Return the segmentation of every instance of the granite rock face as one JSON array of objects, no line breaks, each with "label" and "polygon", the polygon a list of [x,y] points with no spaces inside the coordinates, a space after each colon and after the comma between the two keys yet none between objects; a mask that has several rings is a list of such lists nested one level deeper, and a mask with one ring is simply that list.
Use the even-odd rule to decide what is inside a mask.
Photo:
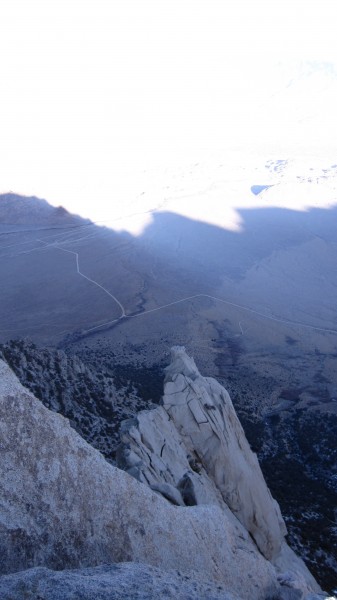
[{"label": "granite rock face", "polygon": [[[123,471],[109,464],[100,453],[85,442],[69,425],[67,419],[50,411],[19,383],[14,374],[4,362],[0,361],[0,574],[4,575],[39,566],[57,570],[74,569],[124,562],[144,563],[165,572],[176,568],[185,576],[223,586],[227,593],[245,600],[304,598],[309,589],[318,589],[304,577],[304,584],[298,589],[298,579],[285,575],[286,586],[279,581],[277,570],[260,552],[245,527],[225,504],[217,487],[210,488],[202,478],[202,454],[192,456],[186,460],[195,463],[193,472],[201,477],[188,482],[182,473],[179,489],[169,482],[158,480],[156,485],[165,487],[168,498],[175,489],[181,506],[176,506]],[[186,507],[184,499],[191,493],[200,497],[204,492],[207,504]],[[35,578],[33,570],[30,575],[16,574],[15,578]],[[133,469],[140,469],[129,449]],[[167,428],[172,425],[167,414],[166,418]],[[151,452],[147,440],[149,457]],[[58,598],[50,594],[49,599]]]},{"label": "granite rock face", "polygon": [[223,586],[214,583],[197,581],[188,576],[176,571],[165,571],[144,564],[128,563],[113,564],[77,570],[54,571],[41,567],[34,568],[30,570],[0,578],[0,596],[2,600],[11,600],[16,599],[35,600],[39,598],[46,600],[65,600],[69,599],[94,600],[155,600],[162,598],[176,600],[240,600],[238,596],[234,596],[226,591]]},{"label": "granite rock face", "polygon": [[172,364],[167,368],[163,401],[164,408],[174,423],[190,456],[200,460],[208,476],[214,483],[225,502],[253,537],[263,555],[268,559],[274,558],[279,554],[286,530],[278,505],[272,497],[267,487],[256,456],[250,448],[227,391],[215,379],[202,377],[196,367],[194,362],[181,347],[172,350]]},{"label": "granite rock face", "polygon": [[137,418],[124,423],[121,434],[122,443],[117,454],[117,463],[135,477],[179,506],[208,505],[218,506],[226,515],[229,520],[236,517],[254,540],[261,553],[281,569],[296,572],[299,580],[307,581],[309,586],[315,586],[314,580],[302,561],[292,552],[285,542],[286,528],[277,503],[272,497],[263,477],[257,458],[250,448],[227,391],[215,379],[202,377],[195,364],[182,347],[174,347],[172,351],[172,362],[166,370],[166,374],[162,406],[152,410],[138,413]]},{"label": "granite rock face", "polygon": [[267,559],[275,558],[280,552],[286,529],[277,504],[273,499],[266,485],[255,454],[251,451],[227,391],[214,379],[202,377],[193,361],[181,347],[172,349],[172,364],[167,368],[164,388],[163,405],[154,410],[139,412],[136,419],[125,422],[122,428],[122,445],[117,454],[117,464],[158,492],[163,485],[168,490],[176,494],[176,504],[184,505],[211,504],[229,508],[255,540],[260,550]]},{"label": "granite rock face", "polygon": [[65,418],[50,411],[21,385],[6,364],[0,361],[0,431],[1,449],[0,472],[1,503],[0,508],[0,573],[5,574],[37,566],[43,566],[57,570],[128,561],[145,563],[165,570],[174,569],[200,580],[209,580],[224,585],[228,591],[243,598],[260,600],[277,592],[279,587],[274,567],[261,556],[244,528],[234,517],[230,519],[218,506],[176,507],[125,472],[110,465],[101,454],[86,443],[70,426]]}]

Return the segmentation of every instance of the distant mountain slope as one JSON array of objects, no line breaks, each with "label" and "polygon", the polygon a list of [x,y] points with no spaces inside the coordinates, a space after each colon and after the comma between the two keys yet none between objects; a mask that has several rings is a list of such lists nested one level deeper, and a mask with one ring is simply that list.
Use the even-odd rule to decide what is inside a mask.
[{"label": "distant mountain slope", "polygon": [[0,221],[1,225],[38,226],[72,226],[90,222],[70,214],[64,207],[60,206],[56,208],[51,206],[47,201],[34,197],[26,197],[11,193],[0,194]]}]

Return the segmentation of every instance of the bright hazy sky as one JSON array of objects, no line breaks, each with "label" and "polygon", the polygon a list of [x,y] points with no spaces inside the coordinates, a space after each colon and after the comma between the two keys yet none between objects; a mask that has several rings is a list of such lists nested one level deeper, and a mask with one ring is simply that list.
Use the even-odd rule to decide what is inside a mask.
[{"label": "bright hazy sky", "polygon": [[337,0],[331,0],[128,0],[0,0],[0,190],[40,195],[53,203],[80,208],[95,200],[95,195],[109,199],[113,194],[118,180],[124,176],[123,165],[128,164],[140,166],[151,160],[164,162],[167,155],[180,153],[187,156],[192,149],[229,147],[233,140],[244,142],[255,115],[261,119],[265,95],[280,88],[282,71],[276,64],[304,60],[337,63]]}]

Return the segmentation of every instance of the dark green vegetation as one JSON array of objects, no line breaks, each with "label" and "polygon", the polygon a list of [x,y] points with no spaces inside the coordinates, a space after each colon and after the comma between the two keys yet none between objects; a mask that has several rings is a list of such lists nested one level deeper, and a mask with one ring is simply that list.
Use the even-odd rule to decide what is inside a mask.
[{"label": "dark green vegetation", "polygon": [[[296,405],[263,418],[253,418],[245,401],[247,389],[231,375],[231,383],[227,386],[251,447],[257,453],[263,473],[272,494],[278,501],[288,529],[288,543],[307,563],[311,571],[324,588],[332,591],[337,587],[337,448],[336,444],[337,424],[337,415],[305,409],[296,409]],[[296,389],[283,394],[294,401],[296,397]],[[254,394],[254,380],[250,380],[250,391]]]},{"label": "dark green vegetation", "polygon": [[158,391],[162,386],[162,381],[159,377],[159,369],[152,368],[143,373],[141,369],[119,365],[108,360],[101,360],[96,356],[92,356],[91,364],[83,361],[76,356],[70,356],[61,351],[49,349],[39,349],[34,343],[19,340],[0,345],[0,353],[26,387],[51,410],[59,413],[68,418],[72,427],[89,443],[100,451],[110,462],[114,462],[116,448],[119,442],[118,432],[121,421],[131,417],[139,410],[151,407],[153,401],[159,401]]},{"label": "dark green vegetation", "polygon": [[[154,364],[150,366],[144,366],[141,359],[142,353],[142,346],[133,346],[133,352],[139,353],[139,360],[135,363],[119,362],[118,356],[108,347],[104,347],[102,351],[92,350],[88,346],[78,353],[79,358],[86,364],[91,367],[112,375],[114,385],[117,390],[126,390],[130,393],[135,393],[142,401],[158,404],[162,396],[163,388],[164,369],[166,365],[162,360],[160,364]],[[71,353],[71,349],[68,349],[67,353]]]}]

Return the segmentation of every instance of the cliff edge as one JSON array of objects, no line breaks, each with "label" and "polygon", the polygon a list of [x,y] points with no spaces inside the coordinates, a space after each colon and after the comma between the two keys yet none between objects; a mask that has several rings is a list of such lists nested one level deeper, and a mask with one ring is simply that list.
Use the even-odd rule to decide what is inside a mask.
[{"label": "cliff edge", "polygon": [[[15,589],[19,590],[15,598],[32,598],[37,589],[47,590],[42,597],[48,599],[73,597],[75,581],[87,581],[87,598],[93,579],[100,590],[106,581],[106,599],[123,597],[112,594],[114,577],[108,577],[101,564],[131,563],[127,570],[129,581],[132,568],[136,578],[139,563],[152,568],[151,577],[156,579],[156,569],[177,586],[181,578],[195,581],[195,598],[229,598],[259,600],[270,598],[290,599],[314,598],[319,588],[306,570],[285,571],[283,542],[278,549],[275,531],[268,546],[267,524],[261,539],[274,561],[267,560],[250,534],[247,524],[253,512],[242,505],[247,495],[248,482],[233,497],[236,503],[233,511],[223,497],[232,497],[219,470],[221,440],[205,453],[200,446],[215,432],[218,439],[225,425],[238,436],[235,449],[238,456],[249,454],[233,410],[223,408],[223,422],[215,418],[216,402],[222,388],[212,380],[204,379],[182,349],[174,349],[172,362],[167,372],[163,407],[145,413],[152,419],[158,410],[169,429],[173,426],[176,410],[182,404],[184,389],[195,390],[199,400],[190,398],[183,414],[192,407],[197,430],[208,433],[200,437],[198,450],[194,447],[198,441],[189,426],[190,416],[174,429],[173,441],[155,427],[152,434],[161,437],[161,449],[166,438],[167,450],[176,451],[175,438],[192,474],[192,492],[198,499],[204,488],[207,501],[188,506],[184,500],[188,495],[182,483],[177,488],[174,477],[168,485],[170,491],[176,488],[180,506],[174,505],[148,486],[108,463],[99,452],[86,443],[69,425],[67,419],[50,411],[20,384],[8,366],[0,360],[0,489],[0,589],[2,599],[12,598]],[[141,453],[147,448],[148,459],[155,456],[156,445],[145,439],[134,424],[130,429],[138,440],[138,448]],[[282,535],[282,521],[275,503],[268,496],[273,526]],[[140,464],[135,467],[137,447],[128,442],[127,454],[131,462],[131,470],[142,470]],[[200,402],[211,417],[212,426],[200,420],[198,410]],[[250,468],[246,458],[239,458],[238,479]],[[159,590],[142,594],[141,587],[137,594],[124,597],[157,598]],[[174,462],[163,449],[160,457],[166,470]],[[48,586],[50,580],[57,581],[64,591],[58,596]],[[214,474],[206,480],[207,460]],[[166,485],[158,476],[157,484],[151,483],[152,487]],[[281,567],[275,565],[282,555],[284,563]],[[88,567],[96,568],[86,580]],[[256,508],[257,523],[263,520]],[[211,388],[214,408],[207,409],[204,404],[212,405]],[[80,569],[82,574],[65,569]],[[146,461],[142,459],[145,479]],[[256,459],[251,460],[257,473]],[[190,588],[185,597],[192,598]],[[222,481],[224,490],[217,484]]]}]

